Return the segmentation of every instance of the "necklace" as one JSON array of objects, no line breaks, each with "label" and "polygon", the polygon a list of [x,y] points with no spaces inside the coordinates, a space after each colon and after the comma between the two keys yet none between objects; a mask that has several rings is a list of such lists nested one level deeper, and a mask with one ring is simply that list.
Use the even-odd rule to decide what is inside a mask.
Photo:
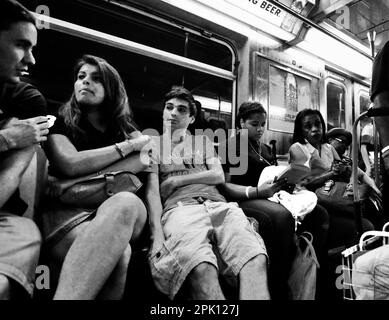
[{"label": "necklace", "polygon": [[[260,160],[264,162],[269,166],[272,164],[268,161],[262,156],[261,155],[255,148],[251,143],[252,142],[248,141],[249,145],[254,152],[260,159]],[[261,149],[261,145],[259,141],[259,152]]]}]

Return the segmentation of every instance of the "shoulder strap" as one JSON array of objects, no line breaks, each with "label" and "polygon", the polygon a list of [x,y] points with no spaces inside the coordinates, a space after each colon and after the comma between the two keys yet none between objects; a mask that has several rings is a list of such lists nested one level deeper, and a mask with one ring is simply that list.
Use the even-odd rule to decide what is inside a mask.
[{"label": "shoulder strap", "polygon": [[[304,254],[305,257],[308,257],[309,255],[316,264],[318,268],[320,267],[316,254],[314,248],[312,244],[313,239],[313,235],[311,233],[307,232],[303,232],[298,238],[298,245],[300,245],[300,241],[304,241],[306,243],[307,247],[303,254]],[[309,234],[311,238],[309,240],[308,237],[304,234]]]}]

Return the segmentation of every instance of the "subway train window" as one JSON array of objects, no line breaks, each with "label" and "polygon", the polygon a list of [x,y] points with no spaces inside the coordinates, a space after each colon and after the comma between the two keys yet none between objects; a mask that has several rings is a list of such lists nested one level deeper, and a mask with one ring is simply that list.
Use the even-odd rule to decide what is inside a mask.
[{"label": "subway train window", "polygon": [[365,111],[369,108],[370,104],[370,98],[368,93],[361,92],[359,99],[360,101],[360,105],[361,113]]},{"label": "subway train window", "polygon": [[[69,0],[65,1],[55,0],[42,0],[38,1],[33,1],[43,5],[47,4],[50,9],[50,15],[55,18],[59,19],[89,28],[155,48],[192,59],[228,70],[232,70],[232,57],[231,50],[226,46],[202,36],[189,32],[178,26],[168,24],[148,16],[141,14],[132,7],[126,6],[127,7],[119,6],[117,1],[105,1]],[[23,1],[27,6],[31,8],[31,1]]]},{"label": "subway train window", "polygon": [[[60,21],[59,25],[41,30],[35,54],[39,58],[29,81],[35,83],[49,101],[49,107],[54,111],[69,98],[72,91],[73,81],[73,68],[75,61],[84,54],[96,55],[105,59],[117,69],[124,81],[136,121],[141,129],[150,128],[161,130],[162,99],[165,93],[174,85],[182,85],[191,91],[202,104],[206,116],[217,119],[226,123],[227,128],[231,128],[234,87],[232,68],[234,57],[231,49],[225,45],[176,26],[126,8],[104,1],[39,1],[39,4],[47,4],[50,9],[50,16]],[[209,69],[215,68],[228,75],[223,77],[203,70],[203,63]],[[141,45],[156,51],[159,56],[156,58],[143,49],[143,53],[136,50]],[[24,1],[25,6],[33,8],[32,2]],[[99,38],[94,33],[105,33]],[[73,24],[64,26],[67,22]],[[190,59],[189,63],[185,58]]]},{"label": "subway train window", "polygon": [[335,127],[339,127],[346,128],[345,117],[345,90],[344,86],[333,82],[328,82],[327,87],[327,129],[329,130]]}]

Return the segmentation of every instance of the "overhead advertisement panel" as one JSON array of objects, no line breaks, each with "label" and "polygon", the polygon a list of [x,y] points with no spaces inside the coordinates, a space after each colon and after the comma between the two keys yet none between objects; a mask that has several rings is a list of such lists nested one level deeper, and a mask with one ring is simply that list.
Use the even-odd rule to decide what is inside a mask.
[{"label": "overhead advertisement panel", "polygon": [[[273,4],[268,1],[262,0],[223,0],[226,2],[246,11],[271,23],[281,28],[286,31],[290,32],[297,35],[301,28],[302,22],[297,18],[283,10],[279,7]],[[294,0],[292,1],[281,1],[288,6],[298,13],[302,15],[307,16],[312,9],[315,5],[316,0]]]},{"label": "overhead advertisement panel", "polygon": [[223,0],[229,3],[259,17],[280,27],[282,23],[285,18],[287,13],[279,7],[272,4],[267,1],[257,0]]}]

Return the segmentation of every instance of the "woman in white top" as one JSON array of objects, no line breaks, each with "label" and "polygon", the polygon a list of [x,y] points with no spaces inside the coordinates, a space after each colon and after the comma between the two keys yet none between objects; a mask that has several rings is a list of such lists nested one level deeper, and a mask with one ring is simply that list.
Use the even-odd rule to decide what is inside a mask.
[{"label": "woman in white top", "polygon": [[[307,189],[314,191],[330,179],[339,180],[350,179],[351,171],[348,166],[334,162],[341,159],[333,146],[325,142],[325,130],[326,126],[320,111],[311,109],[304,109],[298,113],[295,120],[295,124],[293,136],[293,143],[289,150],[290,162],[293,163],[304,164],[310,167],[316,173],[316,177],[306,185]],[[354,218],[349,216],[343,212],[341,207],[335,211],[332,206],[329,210],[319,199],[319,203],[327,209],[330,216],[330,227],[328,237],[328,246],[331,248],[351,244],[355,239],[356,231]],[[364,231],[374,229],[370,221],[363,219],[362,223]]]}]

